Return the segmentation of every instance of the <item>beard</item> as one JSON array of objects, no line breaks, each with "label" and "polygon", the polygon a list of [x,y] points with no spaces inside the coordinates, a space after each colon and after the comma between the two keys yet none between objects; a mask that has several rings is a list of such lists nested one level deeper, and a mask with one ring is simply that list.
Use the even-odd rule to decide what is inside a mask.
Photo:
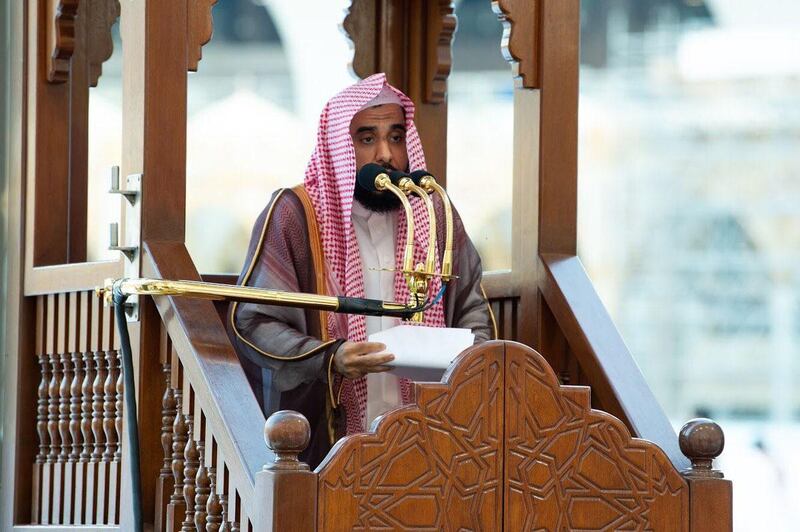
[{"label": "beard", "polygon": [[[401,201],[391,191],[368,191],[356,182],[354,193],[354,198],[366,208],[371,211],[382,213],[398,210],[402,205]],[[395,171],[396,169],[390,165],[382,165],[388,171]]]}]

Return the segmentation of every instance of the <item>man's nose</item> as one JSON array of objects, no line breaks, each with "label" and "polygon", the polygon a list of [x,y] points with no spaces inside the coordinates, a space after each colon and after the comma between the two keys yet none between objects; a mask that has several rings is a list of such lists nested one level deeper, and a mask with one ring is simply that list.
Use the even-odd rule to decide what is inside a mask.
[{"label": "man's nose", "polygon": [[391,163],[392,156],[388,140],[379,140],[377,143],[376,162],[383,163]]}]

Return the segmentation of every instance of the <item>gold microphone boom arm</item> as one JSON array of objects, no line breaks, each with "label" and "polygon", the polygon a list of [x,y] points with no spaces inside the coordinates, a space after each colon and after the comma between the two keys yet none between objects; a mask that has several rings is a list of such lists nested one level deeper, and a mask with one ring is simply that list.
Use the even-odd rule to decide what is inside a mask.
[{"label": "gold microphone boom arm", "polygon": [[96,288],[96,293],[103,296],[108,303],[112,302],[115,291],[125,295],[176,296],[223,301],[233,301],[328,311],[339,313],[359,314],[375,316],[391,316],[409,319],[416,313],[422,310],[422,306],[412,307],[399,303],[368,299],[290,292],[251,287],[194,281],[179,281],[160,279],[107,279],[102,287]]}]

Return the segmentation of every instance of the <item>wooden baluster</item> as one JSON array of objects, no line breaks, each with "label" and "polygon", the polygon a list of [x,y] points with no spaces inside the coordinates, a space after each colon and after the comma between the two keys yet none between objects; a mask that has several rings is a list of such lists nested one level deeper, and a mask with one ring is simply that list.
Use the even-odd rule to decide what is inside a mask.
[{"label": "wooden baluster", "polygon": [[228,505],[227,494],[223,492],[220,496],[220,504],[222,509],[221,516],[221,525],[220,532],[231,532],[231,526],[229,520],[228,509]]},{"label": "wooden baluster", "polygon": [[207,516],[206,529],[207,532],[217,532],[220,530],[222,522],[222,508],[219,495],[217,492],[216,473],[216,467],[209,467],[210,493],[206,507]]},{"label": "wooden baluster", "polygon": [[65,490],[69,489],[67,504],[64,509],[65,522],[71,524],[80,523],[81,519],[80,513],[82,501],[78,501],[82,493],[78,494],[77,474],[76,469],[82,445],[80,426],[81,408],[81,387],[83,376],[82,358],[80,353],[76,351],[70,353],[72,373],[72,377],[69,387],[69,418],[67,426],[71,445],[67,459],[68,474],[65,483]]},{"label": "wooden baluster", "polygon": [[193,436],[194,432],[194,420],[192,415],[186,415],[188,428],[187,432],[189,436],[184,453],[184,483],[183,492],[185,504],[185,516],[182,528],[182,532],[192,532],[194,529],[194,522],[195,488],[196,476],[199,465],[199,453]]},{"label": "wooden baluster", "polygon": [[[50,355],[51,371],[51,378],[48,389],[48,431],[50,442],[49,452],[47,462],[49,466],[51,478],[54,485],[58,485],[57,473],[55,465],[61,452],[61,442],[58,422],[59,418],[60,386],[63,374],[60,355],[54,353]],[[60,519],[56,510],[56,499],[60,494],[55,492],[61,488],[55,487],[43,495],[50,501],[48,505],[52,510],[53,514],[42,521],[47,524],[58,524]]]},{"label": "wooden baluster", "polygon": [[39,451],[36,458],[36,463],[41,464],[45,462],[49,453],[50,442],[48,432],[48,424],[49,386],[51,376],[49,356],[44,353],[38,356],[42,375],[38,389],[37,414],[37,431],[39,442]]},{"label": "wooden baluster", "polygon": [[161,442],[164,455],[162,467],[159,473],[156,489],[155,519],[154,530],[159,532],[163,530],[166,523],[167,506],[169,501],[169,495],[174,487],[171,466],[172,459],[173,425],[176,413],[176,397],[175,390],[170,386],[171,376],[171,364],[166,363],[162,366],[165,377],[165,390],[162,400],[162,421]]},{"label": "wooden baluster", "polygon": [[116,381],[118,366],[116,352],[112,350],[105,351],[108,368],[104,384],[103,427],[107,445],[103,455],[104,462],[111,462],[115,454],[118,443],[115,424],[116,412]]},{"label": "wooden baluster", "polygon": [[110,524],[116,523],[116,495],[117,469],[112,465],[118,446],[118,439],[116,429],[116,382],[119,369],[117,351],[110,349],[104,352],[108,367],[103,388],[104,392],[103,413],[103,429],[106,440],[106,445],[103,455],[103,461],[108,472],[107,479],[105,483],[106,497],[106,512],[105,523]]},{"label": "wooden baluster", "polygon": [[48,431],[48,409],[49,399],[48,395],[49,383],[51,376],[49,359],[48,355],[42,353],[38,356],[41,374],[41,378],[37,393],[37,418],[38,452],[35,460],[34,471],[34,477],[38,481],[33,483],[34,492],[32,494],[34,504],[32,506],[32,523],[37,524],[42,522],[39,514],[41,505],[42,492],[41,491],[41,484],[43,477],[42,470],[47,459],[50,441]]},{"label": "wooden baluster", "polygon": [[87,493],[87,462],[88,455],[84,457],[87,432],[90,432],[91,404],[91,398],[89,397],[89,409],[85,410],[86,394],[86,387],[90,385],[91,380],[87,380],[89,369],[86,364],[86,357],[89,346],[89,337],[91,326],[90,302],[91,292],[85,291],[75,294],[75,338],[71,345],[72,359],[75,377],[71,386],[70,421],[70,430],[73,442],[73,449],[70,458],[70,466],[74,475],[73,524],[84,524]]},{"label": "wooden baluster", "polygon": [[90,516],[92,507],[90,503],[93,497],[93,487],[88,479],[94,475],[89,470],[89,462],[91,458],[93,446],[92,421],[92,385],[94,376],[92,352],[86,351],[81,354],[84,370],[81,388],[81,407],[80,430],[83,444],[79,459],[79,466],[83,469],[86,487],[83,500],[85,511],[83,518],[78,522],[82,524],[93,521]]},{"label": "wooden baluster", "polygon": [[186,423],[186,417],[182,412],[182,398],[183,392],[180,390],[176,390],[176,395],[177,411],[173,425],[173,431],[172,458],[171,469],[173,476],[174,488],[168,508],[167,525],[167,530],[175,530],[183,521],[185,506],[183,493],[184,481],[184,455],[186,444],[188,437]]},{"label": "wooden baluster", "polygon": [[105,449],[105,436],[103,428],[104,404],[104,384],[107,377],[107,367],[105,363],[105,356],[103,351],[99,350],[94,352],[94,357],[96,368],[93,384],[92,423],[92,430],[95,444],[91,458],[91,462],[94,466],[95,472],[94,482],[95,490],[93,502],[93,510],[91,515],[92,523],[104,524],[105,510],[105,494],[106,464],[102,461]]},{"label": "wooden baluster", "polygon": [[69,461],[73,463],[77,462],[80,456],[82,447],[81,430],[81,412],[82,400],[81,387],[83,380],[83,369],[81,352],[72,352],[71,357],[73,372],[73,378],[70,387],[69,428],[72,444],[72,448],[69,457]]},{"label": "wooden baluster", "polygon": [[112,408],[113,415],[112,432],[115,444],[111,458],[109,481],[109,497],[108,524],[115,524],[119,522],[120,486],[121,469],[120,469],[122,441],[123,405],[123,378],[121,364],[121,350],[111,350],[114,367],[112,385],[112,395],[113,399]]},{"label": "wooden baluster", "polygon": [[49,397],[48,406],[48,430],[51,444],[49,448],[48,463],[55,463],[60,453],[61,447],[58,427],[59,405],[60,397],[59,390],[62,377],[61,357],[57,354],[50,355],[51,369],[51,378],[48,390]]},{"label": "wooden baluster", "polygon": [[199,462],[195,484],[195,504],[194,508],[195,512],[194,519],[195,529],[201,531],[206,529],[206,520],[207,516],[206,507],[209,498],[210,490],[210,480],[208,474],[208,470],[205,465],[206,460],[205,455],[205,445],[202,437],[198,444]]},{"label": "wooden baluster", "polygon": [[107,368],[103,351],[97,351],[93,354],[96,368],[93,384],[92,409],[92,421],[91,425],[95,444],[92,454],[92,462],[101,462],[105,448],[105,438],[103,428],[104,397],[103,390],[104,383],[107,375]]},{"label": "wooden baluster", "polygon": [[121,367],[121,352],[116,350],[117,372],[117,377],[115,387],[116,394],[115,413],[115,422],[116,440],[118,443],[114,455],[114,462],[121,462],[121,454],[123,422],[123,394],[124,392],[123,375]]},{"label": "wooden baluster", "polygon": [[56,467],[60,470],[61,481],[53,487],[58,490],[57,496],[60,500],[60,505],[54,508],[54,514],[58,512],[58,516],[54,515],[55,523],[68,524],[72,521],[69,514],[69,504],[72,487],[69,482],[70,478],[66,465],[72,448],[71,436],[69,429],[70,407],[70,388],[73,378],[73,369],[70,361],[71,357],[70,353],[65,352],[60,355],[63,374],[58,391],[59,397],[59,403],[58,428],[61,444]]}]

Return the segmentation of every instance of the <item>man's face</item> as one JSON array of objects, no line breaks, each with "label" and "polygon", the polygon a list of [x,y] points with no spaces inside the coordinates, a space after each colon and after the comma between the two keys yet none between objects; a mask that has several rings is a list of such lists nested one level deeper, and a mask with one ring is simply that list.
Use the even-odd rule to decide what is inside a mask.
[{"label": "man's face", "polygon": [[353,118],[350,125],[350,130],[355,150],[357,171],[369,163],[376,163],[390,170],[407,170],[408,164],[408,156],[406,146],[406,136],[405,119],[403,109],[398,104],[387,104],[367,108],[357,113]]}]

